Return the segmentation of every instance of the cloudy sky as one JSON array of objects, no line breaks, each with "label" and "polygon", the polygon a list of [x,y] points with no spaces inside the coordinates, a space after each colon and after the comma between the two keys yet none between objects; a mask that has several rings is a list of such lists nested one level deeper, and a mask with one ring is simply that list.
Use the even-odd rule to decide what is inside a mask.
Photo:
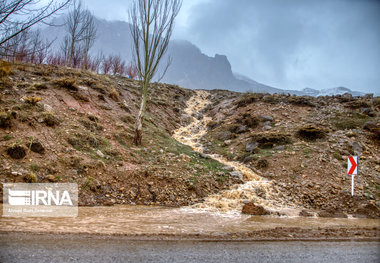
[{"label": "cloudy sky", "polygon": [[[182,8],[177,20],[173,38],[190,40],[206,54],[213,57],[215,53],[227,55],[234,72],[240,73],[265,84],[284,89],[301,89],[307,87],[320,89],[343,86],[359,91],[380,93],[380,0],[221,0],[184,0]],[[128,10],[131,0],[86,0],[85,4],[96,16],[109,20],[128,20]]]}]

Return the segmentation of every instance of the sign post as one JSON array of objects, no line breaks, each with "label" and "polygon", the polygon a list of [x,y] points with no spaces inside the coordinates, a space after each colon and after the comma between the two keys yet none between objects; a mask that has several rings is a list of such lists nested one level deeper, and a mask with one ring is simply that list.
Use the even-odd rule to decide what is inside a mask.
[{"label": "sign post", "polygon": [[348,157],[347,166],[347,173],[352,176],[351,194],[353,197],[354,193],[354,176],[358,174],[358,156],[350,156]]}]

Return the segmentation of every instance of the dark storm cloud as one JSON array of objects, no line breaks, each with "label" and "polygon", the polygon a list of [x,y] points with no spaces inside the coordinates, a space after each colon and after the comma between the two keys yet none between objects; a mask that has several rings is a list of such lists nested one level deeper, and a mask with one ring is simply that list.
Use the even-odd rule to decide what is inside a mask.
[{"label": "dark storm cloud", "polygon": [[236,1],[228,0],[202,1],[188,9],[186,27],[177,29],[176,37],[185,38],[195,43],[206,53],[210,55],[217,53],[226,54],[231,62],[233,69],[254,79],[281,88],[292,88],[299,89],[307,86],[318,89],[339,86],[345,86],[353,89],[365,91],[375,90],[380,93],[380,1],[334,0],[320,0],[316,1],[308,0],[242,0]]},{"label": "dark storm cloud", "polygon": [[[234,71],[248,76],[257,81],[280,88],[297,89],[308,87],[320,89],[341,86],[363,91],[376,91],[380,94],[380,0],[184,0],[180,14],[176,20],[176,26],[173,38],[185,39],[194,43],[206,54],[212,56],[216,53],[227,55]],[[85,4],[96,16],[110,20],[128,20],[128,9],[132,0],[86,0]]]}]

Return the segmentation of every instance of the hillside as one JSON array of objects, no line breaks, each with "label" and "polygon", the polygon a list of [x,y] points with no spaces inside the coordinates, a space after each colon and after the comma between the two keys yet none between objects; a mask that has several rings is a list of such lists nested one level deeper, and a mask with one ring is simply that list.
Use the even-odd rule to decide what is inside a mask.
[{"label": "hillside", "polygon": [[[219,90],[205,91],[184,89],[177,86],[153,83],[144,129],[143,146],[137,147],[132,144],[134,119],[139,105],[139,82],[122,77],[95,74],[90,72],[44,65],[1,63],[0,110],[0,182],[75,182],[79,184],[80,205],[139,204],[173,206],[193,205],[194,209],[218,211],[236,211],[253,214],[295,215],[341,217],[349,215],[360,217],[379,217],[380,153],[380,100],[371,96],[354,98],[348,94],[320,98],[254,93],[241,93]],[[350,178],[346,173],[346,155],[360,155],[360,174],[356,179],[355,197],[350,197]]]},{"label": "hillside", "polygon": [[203,159],[188,147],[180,144],[170,137],[171,132],[189,118],[182,117],[186,100],[192,95],[192,91],[166,84],[153,84],[150,103],[148,107],[144,130],[143,147],[136,147],[132,144],[134,120],[139,105],[138,82],[122,77],[113,77],[70,69],[43,65],[39,66],[34,65],[14,64],[11,68],[10,75],[3,78],[1,87],[0,118],[0,176],[1,182],[77,182],[79,187],[81,205],[105,205],[125,203],[166,205],[173,206],[185,205],[197,202],[209,194],[230,186],[238,181],[228,175],[216,161]]}]

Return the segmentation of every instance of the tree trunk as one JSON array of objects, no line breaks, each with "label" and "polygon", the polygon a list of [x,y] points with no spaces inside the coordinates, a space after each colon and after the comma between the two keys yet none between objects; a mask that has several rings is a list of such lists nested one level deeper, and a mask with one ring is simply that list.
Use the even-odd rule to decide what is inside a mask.
[{"label": "tree trunk", "polygon": [[142,89],[142,99],[139,112],[136,120],[135,131],[134,142],[136,146],[138,146],[142,144],[142,130],[144,117],[146,106],[147,99],[147,95],[148,83],[144,82]]},{"label": "tree trunk", "polygon": [[70,48],[70,54],[68,64],[68,65],[66,66],[71,67],[72,60],[74,53],[74,49],[75,45],[74,47],[75,43],[74,45],[75,41],[73,40],[72,40]]}]

